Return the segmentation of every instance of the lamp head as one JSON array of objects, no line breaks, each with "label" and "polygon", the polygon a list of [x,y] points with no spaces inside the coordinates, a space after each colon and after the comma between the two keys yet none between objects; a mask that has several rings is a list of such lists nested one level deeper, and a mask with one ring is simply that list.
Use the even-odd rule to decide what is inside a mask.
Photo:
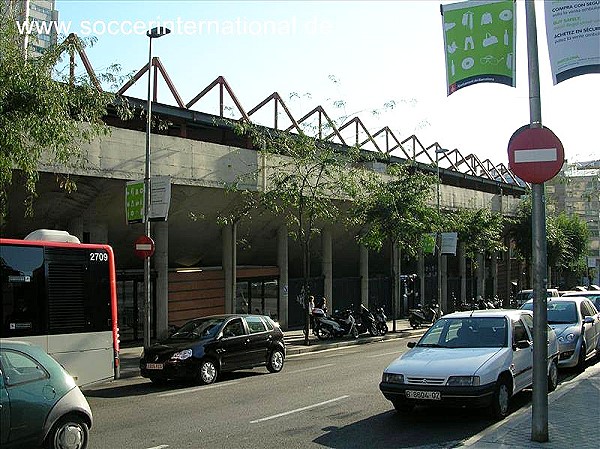
[{"label": "lamp head", "polygon": [[162,27],[156,27],[149,30],[146,33],[149,38],[157,38],[161,37],[170,33],[171,31],[170,29],[160,26]]}]

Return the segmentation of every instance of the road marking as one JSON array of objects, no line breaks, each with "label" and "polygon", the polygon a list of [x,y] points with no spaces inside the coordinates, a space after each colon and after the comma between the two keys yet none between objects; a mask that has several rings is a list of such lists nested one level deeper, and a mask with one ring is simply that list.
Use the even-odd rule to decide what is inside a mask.
[{"label": "road marking", "polygon": [[393,351],[395,352],[382,353],[384,354],[371,355],[365,356],[368,358],[373,358],[392,355],[396,355],[401,351]]},{"label": "road marking", "polygon": [[223,383],[197,387],[189,389],[180,390],[172,392],[157,395],[157,397],[167,397],[197,392],[197,391],[201,391],[210,389],[223,387],[241,382],[239,381],[231,381]]},{"label": "road marking", "polygon": [[150,448],[146,448],[149,449],[165,449],[169,447],[169,445],[160,445],[158,446],[152,447]]},{"label": "road marking", "polygon": [[[332,354],[330,355],[324,356],[321,358],[331,358],[340,356],[342,354]],[[352,354],[360,352],[361,351],[351,351],[344,354],[342,355],[351,354]]]},{"label": "road marking", "polygon": [[348,395],[344,395],[330,400],[308,406],[271,416],[251,421],[250,422],[251,424],[258,423],[274,419],[296,413],[308,410],[325,405],[350,397]]},{"label": "road marking", "polygon": [[334,366],[334,364],[330,363],[329,364],[325,364],[320,366],[306,368],[293,371],[286,371],[287,374],[293,374],[298,373],[315,370],[320,369],[331,366]]}]

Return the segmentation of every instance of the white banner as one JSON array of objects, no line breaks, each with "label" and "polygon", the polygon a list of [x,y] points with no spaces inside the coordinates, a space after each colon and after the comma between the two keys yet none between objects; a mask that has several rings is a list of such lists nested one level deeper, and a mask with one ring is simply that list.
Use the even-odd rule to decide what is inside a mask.
[{"label": "white banner", "polygon": [[591,73],[600,73],[600,0],[590,0],[574,1],[555,0],[544,2],[547,37],[550,62],[554,85],[576,76]]},{"label": "white banner", "polygon": [[446,232],[441,234],[441,254],[449,254],[456,255],[457,242],[458,234],[455,232]]},{"label": "white banner", "polygon": [[170,176],[156,176],[151,178],[151,201],[149,215],[150,221],[166,221],[168,217],[168,213],[170,205],[171,193],[171,180]]}]

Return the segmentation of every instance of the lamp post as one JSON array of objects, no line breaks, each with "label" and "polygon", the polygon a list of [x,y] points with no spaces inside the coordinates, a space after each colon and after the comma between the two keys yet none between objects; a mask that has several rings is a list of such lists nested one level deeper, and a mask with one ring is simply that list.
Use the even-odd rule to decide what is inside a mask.
[{"label": "lamp post", "polygon": [[[442,290],[441,259],[441,234],[438,227],[436,234],[436,242],[437,264],[437,297],[438,305],[442,311],[446,307],[445,303],[442,308]],[[449,149],[440,148],[436,148],[435,152],[436,156],[436,164],[437,176],[436,180],[437,194],[437,210],[438,222],[440,219],[440,177],[439,158],[439,154],[446,153]]]},{"label": "lamp post", "polygon": [[[151,90],[152,78],[151,74],[152,70],[152,39],[161,37],[170,33],[169,29],[162,27],[156,27],[147,31],[146,35],[149,39],[148,87],[147,96],[147,113],[146,136],[145,161],[144,192],[144,214],[145,236],[151,238],[150,219],[151,190],[150,181],[150,146],[151,124]],[[144,291],[145,295],[144,308],[144,348],[150,347],[151,333],[151,276],[150,257],[144,258]]]}]

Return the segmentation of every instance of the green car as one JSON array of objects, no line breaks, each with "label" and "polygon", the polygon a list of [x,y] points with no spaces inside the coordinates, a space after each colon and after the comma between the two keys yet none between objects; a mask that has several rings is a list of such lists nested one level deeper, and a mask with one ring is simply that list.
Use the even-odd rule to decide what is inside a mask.
[{"label": "green car", "polygon": [[90,429],[92,425],[92,414],[88,403],[73,379],[58,363],[38,346],[24,342],[0,339],[0,448],[25,447],[30,448],[42,446],[53,449],[86,449],[88,442]]}]

